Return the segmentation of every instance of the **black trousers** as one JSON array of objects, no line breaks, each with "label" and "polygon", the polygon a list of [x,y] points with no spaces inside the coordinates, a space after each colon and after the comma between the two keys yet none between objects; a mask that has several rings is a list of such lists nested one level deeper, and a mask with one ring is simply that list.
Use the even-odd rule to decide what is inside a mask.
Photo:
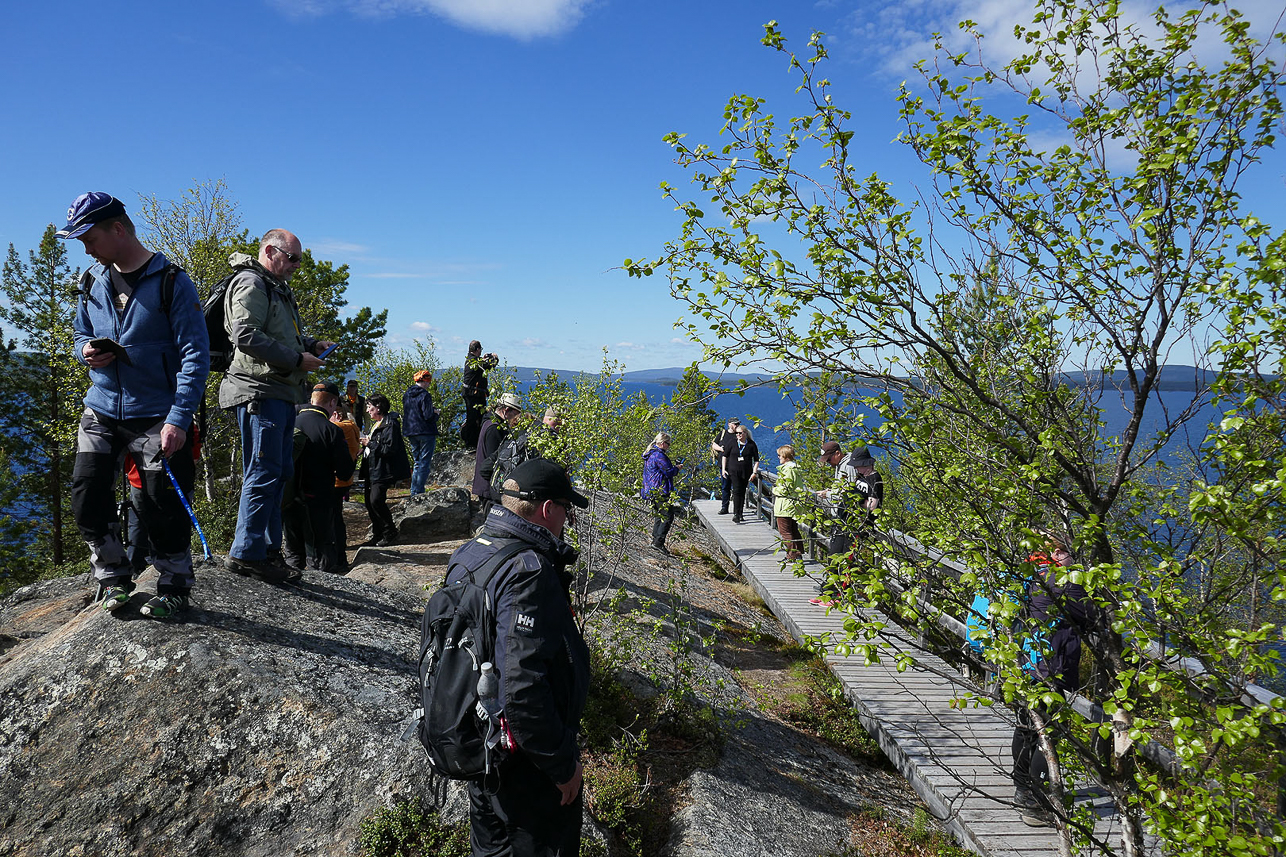
[{"label": "black trousers", "polygon": [[464,395],[465,419],[461,431],[461,439],[466,449],[476,447],[483,419],[483,413],[486,403],[486,399]]},{"label": "black trousers", "polygon": [[288,564],[298,568],[309,568],[331,573],[339,572],[339,561],[334,531],[335,515],[335,500],[332,491],[324,494],[297,497],[283,512],[283,554]]},{"label": "black trousers", "polygon": [[387,502],[388,491],[392,486],[393,482],[376,482],[372,481],[368,484],[365,496],[365,505],[372,524],[372,538],[376,540],[387,537],[391,539],[396,536],[396,526],[390,509]]},{"label": "black trousers", "polygon": [[504,761],[495,794],[488,794],[481,784],[469,782],[471,857],[579,857],[583,807],[583,792],[568,806],[560,806],[561,794],[551,779],[519,753]]},{"label": "black trousers", "polygon": [[734,473],[729,474],[733,514],[734,519],[742,519],[747,490],[749,482],[749,477]]},{"label": "black trousers", "polygon": [[656,547],[663,547],[676,515],[677,507],[671,504],[668,497],[662,500],[653,498],[652,503],[653,511],[655,518],[652,534],[652,544]]}]

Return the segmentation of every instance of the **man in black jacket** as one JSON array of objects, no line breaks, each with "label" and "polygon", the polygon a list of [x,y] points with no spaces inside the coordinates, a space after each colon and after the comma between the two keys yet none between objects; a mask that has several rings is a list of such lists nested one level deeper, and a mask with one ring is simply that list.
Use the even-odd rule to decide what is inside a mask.
[{"label": "man in black jacket", "polygon": [[354,463],[342,430],[329,420],[335,409],[340,390],[333,382],[314,385],[310,402],[298,411],[295,427],[295,464],[294,495],[283,509],[284,558],[295,573],[306,567],[339,574],[343,566],[339,553],[335,529],[335,481],[350,478],[354,469]]},{"label": "man in black jacket", "polygon": [[478,569],[507,541],[516,539],[529,545],[495,573],[487,586],[496,614],[495,662],[499,673],[502,715],[510,753],[500,764],[498,784],[469,782],[471,846],[473,855],[513,855],[517,857],[564,857],[578,853],[582,815],[582,774],[577,737],[589,687],[589,651],[574,618],[570,598],[572,578],[568,570],[578,555],[563,539],[564,528],[572,518],[572,506],[587,508],[588,499],[574,490],[564,469],[550,460],[535,458],[517,467],[505,484],[501,501],[490,510],[481,536],[461,546],[451,557],[446,582],[457,582]]},{"label": "man in black jacket", "polygon": [[736,431],[740,424],[738,418],[733,418],[728,421],[726,431],[722,432],[711,444],[711,451],[716,468],[720,471],[720,493],[721,505],[718,514],[728,514],[731,495],[731,481],[726,472],[725,459],[729,450],[735,450],[737,446],[737,438]]},{"label": "man in black jacket", "polygon": [[494,418],[483,423],[476,445],[475,472],[472,485],[472,492],[485,504],[498,501],[499,497],[495,497],[491,484],[497,455],[510,431],[518,424],[522,414],[522,401],[516,394],[508,393],[501,396],[495,405]]},{"label": "man in black jacket", "polygon": [[493,353],[483,354],[480,341],[475,340],[470,343],[462,376],[462,395],[465,406],[465,417],[461,432],[461,439],[466,448],[476,446],[489,393],[487,372],[498,364],[498,357]]},{"label": "man in black jacket", "polygon": [[428,369],[417,371],[414,376],[414,383],[403,395],[403,431],[411,445],[413,464],[410,492],[411,496],[425,493],[438,435],[438,412],[434,406],[431,392],[432,374]]}]

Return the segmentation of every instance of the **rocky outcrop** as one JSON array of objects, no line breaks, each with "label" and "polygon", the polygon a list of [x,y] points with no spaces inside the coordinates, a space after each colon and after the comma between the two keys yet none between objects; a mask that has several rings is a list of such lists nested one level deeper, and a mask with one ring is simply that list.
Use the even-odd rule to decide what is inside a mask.
[{"label": "rocky outcrop", "polygon": [[[0,601],[0,855],[272,855],[357,855],[359,823],[379,807],[431,794],[424,755],[417,742],[399,740],[412,715],[420,615],[460,538],[413,545],[404,533],[397,547],[360,549],[348,578],[308,572],[297,586],[273,586],[215,569],[199,569],[194,608],[181,623],[143,619],[136,611],[154,580],[145,577],[132,604],[113,615],[87,604],[93,586],[80,577],[35,584]],[[855,810],[873,804],[906,818],[915,799],[897,775],[862,766],[759,710],[737,682],[750,662],[719,662],[701,641],[722,628],[784,636],[784,629],[700,569],[717,551],[702,531],[681,520],[671,539],[683,538],[685,559],[663,558],[646,550],[647,520],[622,520],[623,541],[581,538],[595,570],[587,605],[597,642],[629,656],[623,676],[640,696],[655,692],[650,678],[674,670],[676,634],[692,635],[690,661],[681,665],[696,693],[727,717],[724,751],[714,767],[694,771],[683,786],[665,855],[688,857],[731,855],[810,857],[842,848]],[[451,821],[465,816],[462,788],[450,788],[443,814]]]},{"label": "rocky outcrop", "polygon": [[394,519],[397,526],[399,542],[406,544],[428,544],[467,536],[471,531],[471,512],[469,492],[458,485],[431,489],[422,494],[408,497],[394,509]]},{"label": "rocky outcrop", "polygon": [[85,604],[90,589],[80,577],[30,586],[0,603],[0,632],[7,646],[0,661],[0,855],[355,855],[359,821],[395,799],[427,794],[426,767],[418,744],[399,741],[413,707],[413,677],[421,601],[409,595],[330,575],[308,573],[299,585],[278,587],[214,570],[199,573],[194,608],[183,623],[162,623],[139,616],[142,593],[115,615]]}]

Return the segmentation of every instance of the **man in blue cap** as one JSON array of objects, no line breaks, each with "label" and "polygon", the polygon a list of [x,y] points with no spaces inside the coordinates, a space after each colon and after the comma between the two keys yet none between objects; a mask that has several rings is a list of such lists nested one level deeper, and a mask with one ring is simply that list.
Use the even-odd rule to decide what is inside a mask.
[{"label": "man in blue cap", "polygon": [[110,611],[130,602],[133,589],[132,568],[118,533],[114,485],[128,451],[141,471],[144,499],[139,511],[156,553],[153,563],[159,573],[156,595],[140,608],[141,614],[167,620],[188,609],[194,578],[190,545],[191,529],[188,515],[165,466],[188,496],[194,484],[192,420],[202,398],[209,365],[207,329],[195,287],[184,272],[141,244],[122,202],[107,193],[93,192],[79,195],[68,210],[67,225],[56,234],[61,239],[79,239],[95,262],[83,275],[74,326],[74,355],[89,368],[91,381],[79,427],[72,488],[72,509],[80,532],[89,545],[91,567],[98,585],[96,600]]}]

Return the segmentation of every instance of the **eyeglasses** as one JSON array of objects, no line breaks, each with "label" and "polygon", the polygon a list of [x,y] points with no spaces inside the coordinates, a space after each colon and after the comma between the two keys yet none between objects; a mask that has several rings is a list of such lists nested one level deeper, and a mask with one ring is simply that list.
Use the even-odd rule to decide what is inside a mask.
[{"label": "eyeglasses", "polygon": [[297,264],[302,261],[302,255],[287,252],[286,250],[276,245],[269,245],[272,249],[285,256],[290,263]]}]

